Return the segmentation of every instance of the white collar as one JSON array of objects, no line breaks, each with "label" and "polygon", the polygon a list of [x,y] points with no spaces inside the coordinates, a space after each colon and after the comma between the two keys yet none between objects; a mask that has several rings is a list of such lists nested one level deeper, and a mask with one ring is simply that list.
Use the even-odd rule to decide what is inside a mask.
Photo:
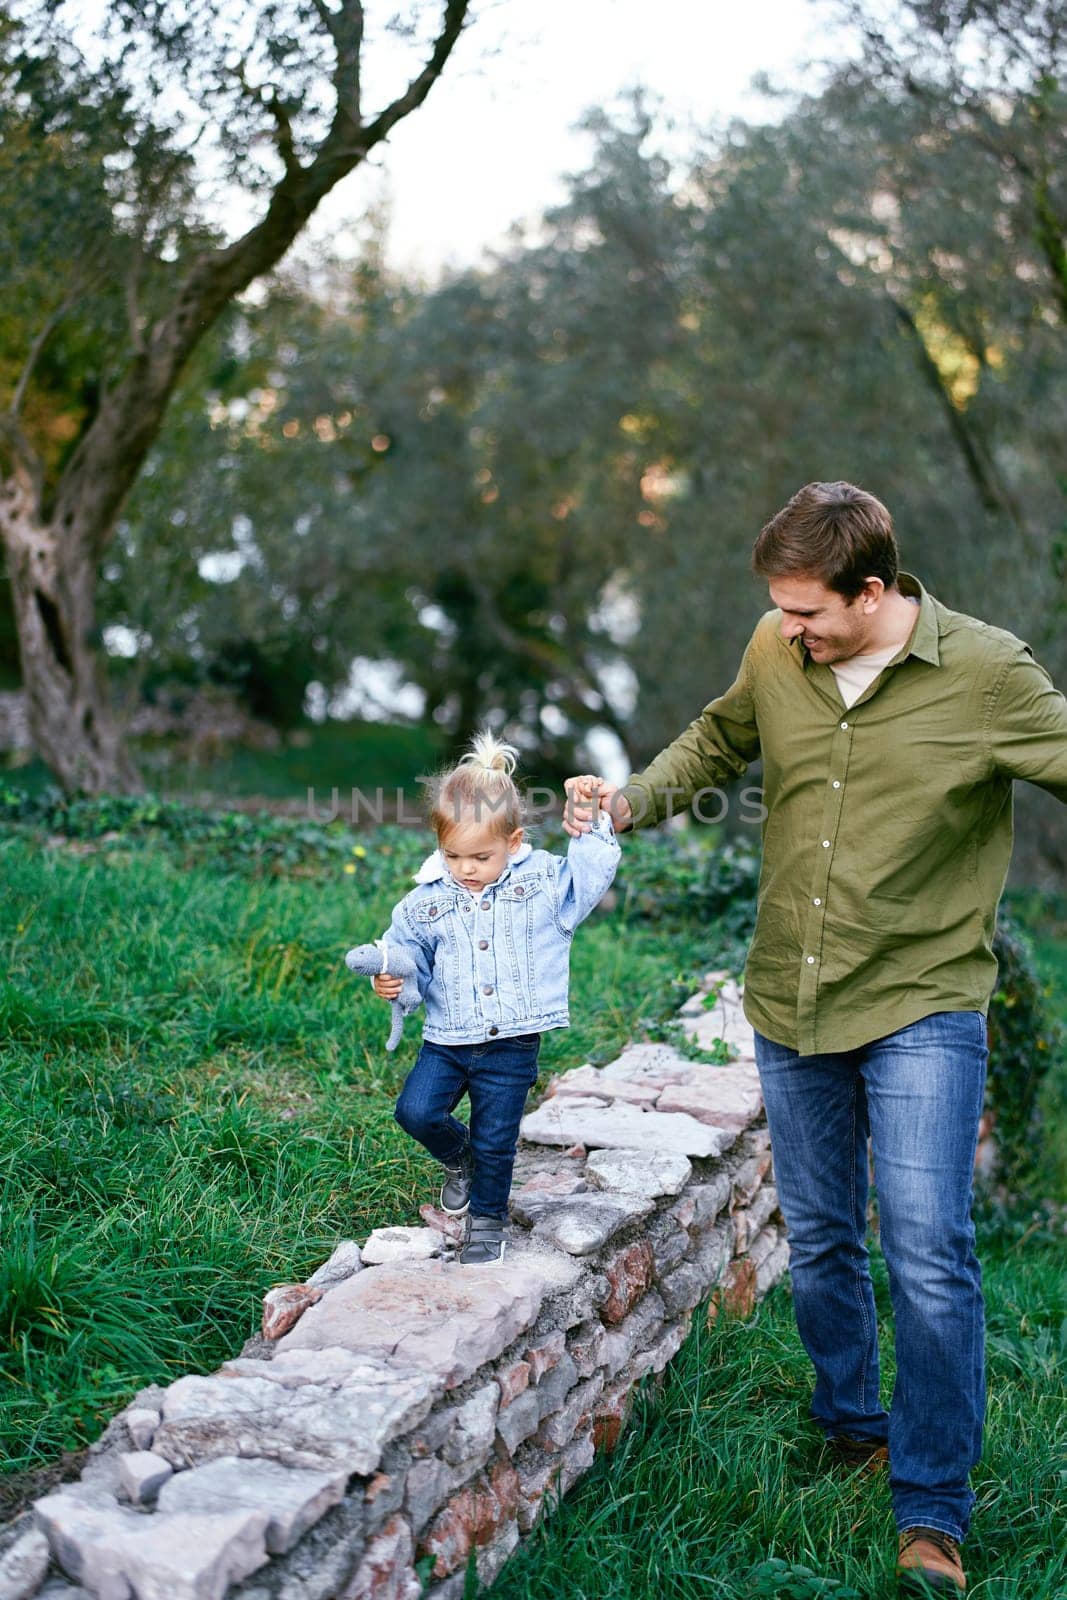
[{"label": "white collar", "polygon": [[[444,878],[449,879],[458,887],[464,887],[453,880],[439,848],[427,858],[414,876],[414,881],[418,883],[434,883]],[[508,870],[526,859],[532,852],[532,845],[525,839],[516,852],[510,856],[508,864],[501,878],[505,876]]]}]

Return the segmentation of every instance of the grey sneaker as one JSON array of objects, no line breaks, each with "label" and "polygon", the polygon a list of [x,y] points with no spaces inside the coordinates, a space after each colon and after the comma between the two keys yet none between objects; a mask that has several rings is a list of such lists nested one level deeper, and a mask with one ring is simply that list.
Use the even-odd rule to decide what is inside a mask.
[{"label": "grey sneaker", "polygon": [[468,1216],[464,1244],[459,1257],[460,1263],[465,1265],[494,1264],[503,1261],[506,1249],[503,1220],[495,1217]]},{"label": "grey sneaker", "polygon": [[474,1175],[474,1162],[472,1152],[468,1143],[453,1163],[442,1163],[446,1176],[440,1192],[440,1209],[449,1215],[458,1216],[467,1212]]}]

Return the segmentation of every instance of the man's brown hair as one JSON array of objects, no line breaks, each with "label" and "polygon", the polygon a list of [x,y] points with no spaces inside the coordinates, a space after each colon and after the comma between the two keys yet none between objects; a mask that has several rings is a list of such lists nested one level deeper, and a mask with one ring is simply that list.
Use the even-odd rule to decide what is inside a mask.
[{"label": "man's brown hair", "polygon": [[850,600],[857,598],[869,578],[878,576],[888,589],[893,587],[898,577],[898,554],[890,512],[874,495],[844,481],[827,483],[815,482],[804,485],[762,529],[755,543],[752,561],[754,571],[763,578],[811,577]]}]

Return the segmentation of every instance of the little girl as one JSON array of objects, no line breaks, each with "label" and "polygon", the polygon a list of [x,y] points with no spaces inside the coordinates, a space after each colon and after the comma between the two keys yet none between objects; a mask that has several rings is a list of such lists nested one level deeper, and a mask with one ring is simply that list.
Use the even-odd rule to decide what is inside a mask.
[{"label": "little girl", "polygon": [[[430,817],[439,845],[416,874],[416,887],[396,906],[385,941],[407,949],[414,960],[425,1016],[422,1048],[397,1100],[395,1118],[446,1170],[439,1203],[449,1215],[467,1215],[460,1261],[466,1265],[503,1261],[505,1222],[519,1127],[528,1093],[535,1080],[542,1031],[568,1026],[568,967],[572,934],[602,898],[614,878],[620,852],[609,815],[600,811],[591,830],[571,840],[565,857],[534,849],[524,840],[523,801],[513,778],[517,752],[484,731],[458,765],[432,783]],[[401,978],[382,974],[372,980],[377,995],[390,1001],[400,992]],[[470,1102],[469,1129],[451,1114],[465,1092]]]}]

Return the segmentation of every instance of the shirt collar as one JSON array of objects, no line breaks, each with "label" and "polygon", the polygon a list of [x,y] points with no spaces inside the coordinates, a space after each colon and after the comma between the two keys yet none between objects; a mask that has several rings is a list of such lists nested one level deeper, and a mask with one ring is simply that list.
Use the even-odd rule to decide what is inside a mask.
[{"label": "shirt collar", "polygon": [[[444,879],[450,879],[458,887],[465,887],[454,880],[439,849],[433,852],[422,864],[414,877],[416,883],[432,883]],[[532,845],[524,840],[517,851],[511,857],[503,872],[494,884],[484,886],[490,889],[503,881],[514,866],[525,860],[532,852]]]},{"label": "shirt collar", "polygon": [[934,602],[919,580],[911,574],[901,571],[898,575],[898,586],[902,595],[919,600],[919,615],[907,647],[907,653],[936,666],[940,665],[938,621]]}]

